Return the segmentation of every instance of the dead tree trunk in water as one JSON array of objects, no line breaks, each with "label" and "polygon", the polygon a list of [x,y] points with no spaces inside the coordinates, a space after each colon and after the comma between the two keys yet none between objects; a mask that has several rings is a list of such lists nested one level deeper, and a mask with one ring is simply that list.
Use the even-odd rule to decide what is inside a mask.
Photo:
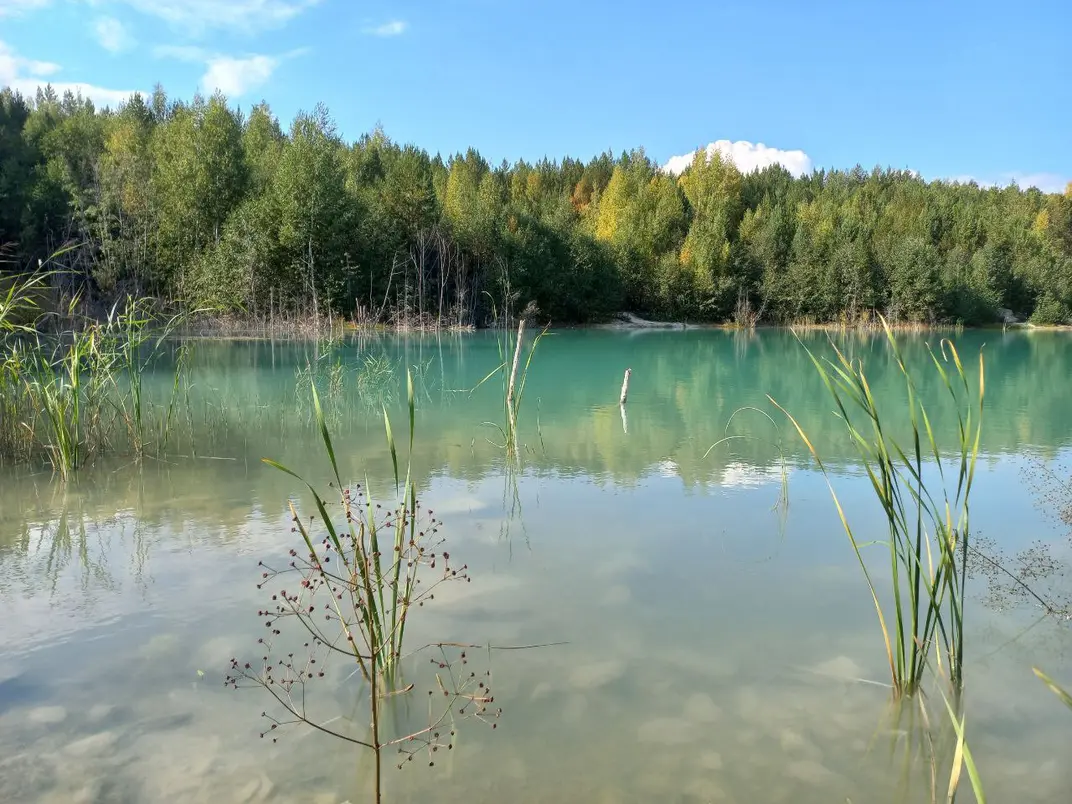
[{"label": "dead tree trunk in water", "polygon": [[515,348],[506,401],[509,433],[507,437],[507,443],[508,447],[515,444],[516,432],[515,387],[519,365],[525,325],[525,321],[523,317],[519,323]]}]

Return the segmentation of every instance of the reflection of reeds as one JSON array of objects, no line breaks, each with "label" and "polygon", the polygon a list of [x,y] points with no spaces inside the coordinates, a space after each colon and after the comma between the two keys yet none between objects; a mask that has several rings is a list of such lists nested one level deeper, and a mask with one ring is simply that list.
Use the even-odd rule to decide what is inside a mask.
[{"label": "reflection of reeds", "polygon": [[[38,497],[32,485],[20,487],[21,510],[4,519],[6,534],[0,537],[0,573],[5,579],[22,578],[22,595],[33,596],[48,591],[55,593],[69,583],[73,583],[91,596],[98,589],[117,590],[121,582],[115,571],[121,567],[110,560],[113,554],[120,551],[129,556],[128,568],[139,585],[145,580],[148,564],[148,547],[145,525],[140,516],[111,514],[103,515],[86,501],[84,490],[74,494],[68,485],[48,486],[52,493],[46,498]],[[7,585],[0,581],[0,590]]]},{"label": "reflection of reeds", "polygon": [[767,444],[777,451],[779,457],[780,477],[780,491],[779,498],[775,505],[776,509],[781,508],[783,515],[787,512],[789,503],[788,490],[788,468],[784,448],[780,442],[764,440],[754,436],[741,434],[730,434],[730,427],[737,414],[746,411],[750,411],[758,413],[768,420],[773,427],[777,430],[777,425],[769,414],[757,408],[746,406],[733,412],[726,423],[726,435],[710,446],[703,456],[705,460],[715,448],[728,442],[740,440],[752,440]]},{"label": "reflection of reeds", "polygon": [[386,355],[366,355],[357,379],[359,397],[366,406],[375,407],[381,407],[394,401],[395,393],[395,368],[391,361]]},{"label": "reflection of reeds", "polygon": [[[843,526],[869,586],[884,641],[895,695],[913,695],[921,684],[929,653],[933,649],[940,667],[946,661],[950,682],[958,689],[963,681],[963,627],[966,560],[969,538],[969,499],[979,447],[984,389],[983,357],[980,353],[977,401],[973,403],[967,374],[952,343],[943,339],[942,360],[931,351],[931,359],[957,411],[957,442],[953,460],[955,472],[947,472],[948,457],[943,457],[927,411],[919,399],[914,381],[902,357],[892,330],[886,326],[887,341],[907,388],[911,443],[906,450],[890,434],[888,418],[873,395],[862,364],[851,361],[830,341],[838,360],[819,359],[801,342],[834,400],[839,415],[867,475],[886,520],[893,601],[892,618],[882,604],[863,555],[863,546],[850,525],[817,449],[794,417],[770,399],[787,416],[823,472]],[[925,463],[933,460],[935,476],[926,476]],[[949,480],[953,480],[956,489],[950,497]]]}]

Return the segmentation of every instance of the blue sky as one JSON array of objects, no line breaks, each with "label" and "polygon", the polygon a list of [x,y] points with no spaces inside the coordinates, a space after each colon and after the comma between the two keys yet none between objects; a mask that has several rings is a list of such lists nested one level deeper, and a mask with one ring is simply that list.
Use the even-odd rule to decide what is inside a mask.
[{"label": "blue sky", "polygon": [[599,0],[174,0],[0,0],[0,83],[31,90],[37,83],[76,84],[100,102],[162,83],[173,97],[220,88],[244,108],[266,99],[286,126],[296,111],[325,101],[345,138],[354,139],[380,122],[390,137],[448,154],[473,145],[490,160],[591,155],[641,146],[661,164],[716,141],[745,167],[777,160],[794,169],[877,165],[915,169],[928,178],[959,178],[1060,190],[1072,177],[1072,48],[1072,5],[1065,0],[1029,2],[900,2],[772,0],[761,2]]}]

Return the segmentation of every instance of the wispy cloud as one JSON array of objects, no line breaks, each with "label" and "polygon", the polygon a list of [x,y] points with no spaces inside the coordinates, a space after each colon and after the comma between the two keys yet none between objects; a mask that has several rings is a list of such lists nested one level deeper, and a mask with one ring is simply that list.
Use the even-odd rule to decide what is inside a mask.
[{"label": "wispy cloud", "polygon": [[[723,139],[715,141],[707,145],[704,150],[710,159],[717,151],[724,158],[731,160],[744,174],[776,164],[780,164],[796,176],[812,172],[812,161],[808,155],[801,150],[783,150],[767,146],[762,143],[753,143],[746,141],[732,141]],[[663,167],[666,172],[673,174],[680,174],[691,164],[694,156],[695,152],[671,157]]]},{"label": "wispy cloud", "polygon": [[4,42],[0,40],[0,86],[9,86],[14,90],[31,97],[35,95],[38,88],[50,84],[59,96],[69,91],[91,99],[97,106],[110,106],[115,107],[127,101],[138,90],[115,90],[82,82],[50,81],[51,76],[61,71],[60,65],[23,58]]},{"label": "wispy cloud", "polygon": [[48,6],[52,0],[0,0],[0,18],[15,16]]},{"label": "wispy cloud", "polygon": [[152,52],[155,57],[160,58],[171,58],[182,61],[193,62],[199,62],[208,61],[210,57],[207,51],[200,47],[188,45],[160,45],[153,48]]},{"label": "wispy cloud", "polygon": [[318,4],[320,0],[118,0],[142,13],[159,18],[188,34],[198,34],[210,29],[225,29],[248,33],[279,27],[308,9]]},{"label": "wispy cloud", "polygon": [[982,178],[971,175],[959,175],[946,178],[948,182],[967,184],[973,182],[984,188],[997,187],[1004,187],[1014,184],[1023,189],[1034,187],[1045,193],[1063,193],[1072,180],[1070,176],[1046,172],[1037,172],[1033,173],[1012,171],[1003,173],[996,178]]},{"label": "wispy cloud", "polygon": [[379,25],[371,26],[367,26],[362,29],[363,34],[380,37],[393,37],[401,35],[408,29],[408,23],[401,20],[394,20]]},{"label": "wispy cloud", "polygon": [[102,48],[113,54],[122,52],[130,48],[133,44],[133,40],[126,26],[120,21],[112,17],[101,17],[94,22],[94,32],[97,40]]},{"label": "wispy cloud", "polygon": [[4,42],[0,40],[0,86],[7,85],[16,80],[23,74],[37,78],[46,77],[60,71],[60,65],[53,63],[26,59],[20,56]]}]

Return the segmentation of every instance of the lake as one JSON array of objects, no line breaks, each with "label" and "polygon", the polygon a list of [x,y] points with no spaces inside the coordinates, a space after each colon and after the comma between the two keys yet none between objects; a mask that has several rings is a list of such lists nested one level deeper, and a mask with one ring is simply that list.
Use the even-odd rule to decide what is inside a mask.
[{"label": "lake", "polygon": [[[495,333],[363,337],[336,343],[193,340],[189,389],[178,414],[190,427],[164,460],[105,456],[64,486],[42,467],[0,468],[0,800],[7,802],[355,802],[368,800],[369,752],[299,725],[278,730],[278,743],[258,737],[274,703],[264,690],[225,688],[231,657],[257,658],[267,598],[258,562],[282,564],[300,543],[290,527],[288,499],[308,515],[311,499],[298,480],[260,462],[269,457],[301,473],[327,496],[330,469],[312,419],[304,367],[314,364],[344,479],[365,483],[382,499],[395,493],[382,409],[389,410],[400,450],[407,451],[405,366],[413,373],[416,411],[413,473],[422,503],[434,509],[453,561],[467,563],[472,582],[446,585],[409,621],[406,648],[447,641],[527,649],[470,651],[474,671],[491,670],[497,721],[459,720],[453,747],[396,767],[387,757],[386,801],[529,802],[931,802],[931,771],[918,709],[899,718],[891,710],[886,657],[872,602],[821,473],[768,394],[800,420],[822,455],[850,521],[865,540],[884,538],[884,521],[805,349],[787,331],[552,331],[539,344],[523,390],[516,461],[502,450],[503,401],[500,379],[478,384],[502,359]],[[982,346],[986,357],[986,413],[972,510],[973,533],[1012,562],[1021,551],[1062,568],[1072,565],[1072,543],[1059,511],[1072,500],[1067,459],[1072,455],[1072,340],[1064,333],[986,331],[952,335],[972,374]],[[1072,789],[1072,716],[1032,673],[1032,665],[1072,684],[1072,626],[1002,593],[980,576],[971,585],[966,631],[967,737],[991,801],[1065,801]],[[873,389],[904,433],[903,384],[882,337],[854,334],[836,338],[866,365]],[[343,661],[309,692],[322,719],[352,726],[368,693]],[[942,443],[953,424],[924,344],[940,342],[933,334],[901,337]],[[402,730],[426,717],[436,667],[425,650],[406,669],[415,691],[390,704],[392,724]],[[950,729],[940,696],[926,701],[940,755],[937,798],[945,801]],[[1054,575],[1031,581],[1050,596],[1069,598],[1068,580]],[[159,399],[170,392],[172,375],[166,361],[149,380]],[[633,371],[624,417],[617,397],[626,367]],[[806,334],[807,344],[826,354],[825,335]],[[881,571],[885,548],[871,547],[872,563]],[[974,800],[965,773],[959,800]]]}]

